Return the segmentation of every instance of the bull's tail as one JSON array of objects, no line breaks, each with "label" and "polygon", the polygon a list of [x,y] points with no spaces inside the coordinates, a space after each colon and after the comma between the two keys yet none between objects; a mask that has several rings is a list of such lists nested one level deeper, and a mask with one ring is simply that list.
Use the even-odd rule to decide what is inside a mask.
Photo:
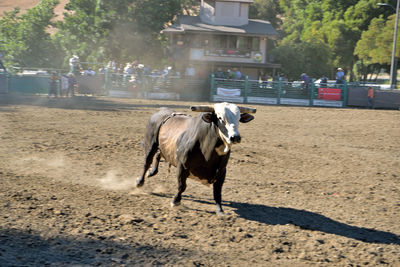
[{"label": "bull's tail", "polygon": [[[159,150],[158,134],[162,125],[169,116],[174,112],[171,110],[164,108],[163,107],[160,111],[152,115],[147,125],[146,130],[144,145],[145,149],[145,163],[144,163],[142,175],[138,178],[136,182],[136,186],[139,187],[143,186],[145,179],[146,174],[152,163],[154,157]],[[157,153],[157,159],[156,166],[151,170],[150,175],[151,176],[156,174],[158,170],[158,165],[160,158],[160,153]]]}]

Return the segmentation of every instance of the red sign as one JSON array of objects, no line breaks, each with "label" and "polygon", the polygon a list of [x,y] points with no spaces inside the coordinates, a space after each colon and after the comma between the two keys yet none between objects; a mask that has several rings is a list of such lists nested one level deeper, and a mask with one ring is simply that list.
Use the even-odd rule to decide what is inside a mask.
[{"label": "red sign", "polygon": [[335,88],[319,88],[318,91],[318,99],[329,100],[335,100],[340,101],[341,99],[341,89]]}]

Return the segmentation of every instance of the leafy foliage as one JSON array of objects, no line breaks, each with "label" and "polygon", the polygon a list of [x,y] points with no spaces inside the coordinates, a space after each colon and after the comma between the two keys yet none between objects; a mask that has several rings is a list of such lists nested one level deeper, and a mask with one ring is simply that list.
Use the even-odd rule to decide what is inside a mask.
[{"label": "leafy foliage", "polygon": [[273,53],[278,62],[280,62],[284,71],[285,76],[291,80],[299,80],[302,72],[306,73],[312,77],[319,78],[323,76],[329,76],[331,72],[329,61],[330,55],[330,51],[328,46],[320,42],[309,43],[305,42],[297,43],[289,42],[280,46],[273,51]]},{"label": "leafy foliage", "polygon": [[162,43],[160,37],[160,32],[166,23],[172,20],[174,16],[180,12],[182,1],[176,0],[169,1],[155,0],[122,0],[113,2],[100,0],[71,0],[65,8],[71,12],[65,14],[64,22],[59,24],[59,31],[56,36],[56,38],[67,55],[78,54],[83,60],[95,62],[103,62],[108,60],[125,61],[137,59],[161,58],[163,54]]},{"label": "leafy foliage", "polygon": [[[284,0],[280,0],[281,7],[284,12],[283,28],[285,35],[281,44],[286,45],[290,44],[294,46],[300,43],[320,42],[328,46],[330,52],[326,58],[323,65],[330,65],[331,74],[336,67],[341,67],[347,70],[350,74],[350,78],[353,78],[353,66],[358,60],[359,54],[355,53],[354,49],[360,39],[363,32],[367,30],[370,23],[373,19],[378,17],[383,12],[377,4],[380,0],[342,0],[338,1],[326,0],[296,0],[292,1]],[[315,64],[315,69],[310,72],[317,72],[320,64]],[[299,73],[304,72],[299,69]]]},{"label": "leafy foliage", "polygon": [[43,67],[55,66],[60,63],[53,60],[56,53],[56,48],[52,41],[48,31],[49,26],[53,25],[52,20],[54,17],[54,7],[58,4],[58,0],[42,0],[40,4],[19,16],[20,10],[17,8],[10,12],[5,13],[0,22],[0,50],[5,56],[5,65],[14,65],[22,67],[28,66]]},{"label": "leafy foliage", "polygon": [[[120,0],[116,1],[100,0],[71,0],[67,3],[63,21],[55,22],[54,9],[59,0],[42,0],[39,5],[22,14],[18,8],[5,14],[0,20],[0,50],[5,56],[6,65],[45,67],[60,66],[62,61],[65,65],[69,57],[74,54],[80,55],[81,61],[94,62],[105,62],[109,60],[125,62],[137,59],[153,65],[163,64],[166,41],[160,31],[173,21],[182,13],[193,13],[193,6],[199,5],[197,0]],[[297,79],[303,71],[316,78],[325,75],[333,77],[337,67],[342,67],[353,78],[382,67],[390,65],[394,22],[394,10],[387,6],[378,6],[379,0],[256,0],[250,5],[249,18],[268,20],[279,30],[281,39],[274,43],[276,48],[271,51],[277,62],[282,64],[282,70],[289,78]],[[388,0],[388,4],[395,5],[395,0]],[[49,28],[56,34],[49,35]],[[397,52],[399,56],[400,44]]]}]

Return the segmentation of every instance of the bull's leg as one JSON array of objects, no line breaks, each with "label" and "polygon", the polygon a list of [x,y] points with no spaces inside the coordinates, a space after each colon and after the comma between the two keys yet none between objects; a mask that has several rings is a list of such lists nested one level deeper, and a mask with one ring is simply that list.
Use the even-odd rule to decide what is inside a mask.
[{"label": "bull's leg", "polygon": [[224,214],[221,203],[222,201],[222,187],[225,179],[226,173],[226,169],[222,170],[221,169],[219,173],[218,174],[217,180],[213,185],[213,191],[214,199],[216,203],[216,212],[218,215],[222,215]]},{"label": "bull's leg", "polygon": [[143,170],[141,177],[138,178],[136,182],[136,186],[139,187],[143,186],[145,177],[147,171],[151,165],[153,160],[153,158],[156,153],[158,149],[158,145],[157,144],[153,144],[151,148],[147,153],[145,158],[145,162]]},{"label": "bull's leg", "polygon": [[156,154],[156,160],[154,166],[150,171],[148,175],[148,177],[150,177],[156,175],[158,172],[158,168],[161,157],[161,152],[158,148],[158,150]]},{"label": "bull's leg", "polygon": [[189,171],[184,168],[182,164],[181,163],[178,167],[178,176],[177,174],[178,182],[178,191],[176,195],[175,195],[171,204],[172,206],[176,206],[181,204],[180,203],[182,197],[182,193],[185,191],[186,187],[186,182],[187,178],[189,175]]}]

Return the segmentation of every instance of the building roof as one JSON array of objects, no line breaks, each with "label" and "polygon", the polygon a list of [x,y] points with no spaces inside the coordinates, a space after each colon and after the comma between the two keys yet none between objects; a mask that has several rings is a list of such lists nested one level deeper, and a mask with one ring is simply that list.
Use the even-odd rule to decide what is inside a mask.
[{"label": "building roof", "polygon": [[250,19],[248,20],[248,24],[241,26],[231,26],[215,25],[207,24],[201,21],[199,16],[179,16],[177,23],[172,25],[166,29],[161,32],[166,33],[174,33],[197,32],[212,33],[245,35],[262,36],[277,36],[278,34],[270,22],[262,20]]}]

